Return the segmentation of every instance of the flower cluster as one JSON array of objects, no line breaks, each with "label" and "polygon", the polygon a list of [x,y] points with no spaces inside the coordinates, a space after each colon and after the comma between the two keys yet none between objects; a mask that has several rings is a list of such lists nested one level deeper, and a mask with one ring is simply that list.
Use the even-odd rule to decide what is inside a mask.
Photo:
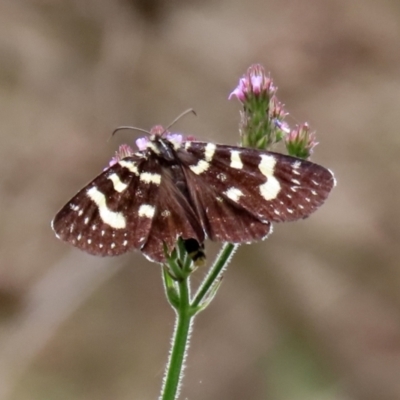
[{"label": "flower cluster", "polygon": [[284,119],[287,114],[284,109],[283,105],[279,101],[276,96],[277,89],[270,77],[266,75],[262,66],[257,64],[250,67],[245,75],[239,80],[239,84],[229,96],[229,99],[236,97],[243,105],[243,110],[241,113],[240,132],[242,145],[248,147],[254,147],[260,149],[268,149],[275,143],[281,141],[284,135]]},{"label": "flower cluster", "polygon": [[254,97],[263,97],[266,101],[270,96],[275,94],[276,90],[270,77],[266,77],[263,67],[257,64],[250,67],[247,72],[246,75],[241,78],[238,85],[235,89],[229,96],[229,100],[234,96],[243,103],[247,102]]},{"label": "flower cluster", "polygon": [[246,74],[240,79],[237,87],[230,93],[229,98],[235,97],[242,103],[243,107],[239,129],[241,137],[241,142],[243,146],[261,149],[269,149],[275,144],[282,141],[284,138],[287,150],[290,155],[302,158],[308,158],[316,144],[314,132],[311,133],[307,124],[301,125],[292,130],[284,120],[288,114],[285,110],[283,105],[278,99],[276,95],[277,89],[269,75],[266,75],[263,67],[258,64],[250,66]]}]

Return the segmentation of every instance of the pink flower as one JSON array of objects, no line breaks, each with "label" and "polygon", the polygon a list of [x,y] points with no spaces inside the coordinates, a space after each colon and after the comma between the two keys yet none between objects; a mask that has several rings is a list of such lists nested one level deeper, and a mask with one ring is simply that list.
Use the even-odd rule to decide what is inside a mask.
[{"label": "pink flower", "polygon": [[307,123],[298,126],[294,129],[286,136],[285,141],[286,147],[289,154],[295,156],[306,159],[309,158],[313,151],[314,147],[318,144],[316,141],[315,133],[310,131],[310,129]]},{"label": "pink flower", "polygon": [[245,100],[246,87],[246,83],[245,78],[241,78],[239,81],[239,85],[231,92],[228,98],[229,100],[234,96],[236,96],[239,101],[244,102]]},{"label": "pink flower", "polygon": [[166,136],[168,140],[178,147],[179,146],[182,144],[183,140],[183,135],[182,135],[178,133],[168,133]]},{"label": "pink flower", "polygon": [[251,85],[252,89],[255,94],[260,94],[261,90],[262,92],[263,86],[264,76],[262,75],[255,75],[250,77],[251,81]]},{"label": "pink flower", "polygon": [[244,102],[253,95],[258,96],[265,94],[270,98],[275,94],[276,90],[270,77],[265,75],[264,68],[258,64],[250,66],[247,72],[239,81],[238,85],[230,94],[228,98],[229,100],[235,95],[239,101]]},{"label": "pink flower", "polygon": [[149,142],[149,138],[147,137],[142,137],[140,138],[139,138],[135,141],[136,145],[140,151],[142,151],[146,150],[148,142]]},{"label": "pink flower", "polygon": [[157,125],[153,127],[152,127],[150,131],[150,136],[162,136],[167,131],[161,125]]},{"label": "pink flower", "polygon": [[133,149],[128,145],[126,144],[122,144],[116,152],[114,158],[113,156],[109,163],[109,167],[113,166],[113,165],[122,160],[122,159],[133,155],[134,153]]},{"label": "pink flower", "polygon": [[269,107],[269,115],[271,119],[276,119],[280,121],[283,121],[284,119],[288,114],[285,110],[283,105],[277,98],[275,94],[270,98]]}]

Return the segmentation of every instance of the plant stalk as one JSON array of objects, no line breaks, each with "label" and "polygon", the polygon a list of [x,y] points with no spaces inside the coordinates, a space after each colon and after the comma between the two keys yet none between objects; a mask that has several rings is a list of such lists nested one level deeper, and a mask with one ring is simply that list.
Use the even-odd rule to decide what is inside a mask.
[{"label": "plant stalk", "polygon": [[178,282],[180,302],[178,306],[175,310],[176,314],[176,321],[175,328],[172,340],[172,347],[164,380],[163,388],[159,400],[175,400],[178,398],[181,382],[183,375],[184,363],[191,333],[191,327],[194,317],[192,314],[190,304],[190,298],[189,279],[188,277]]}]

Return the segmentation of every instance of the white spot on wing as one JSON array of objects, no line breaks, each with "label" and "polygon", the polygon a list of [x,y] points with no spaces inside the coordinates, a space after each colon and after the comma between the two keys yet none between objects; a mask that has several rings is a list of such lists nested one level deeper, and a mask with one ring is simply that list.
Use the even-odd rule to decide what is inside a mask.
[{"label": "white spot on wing", "polygon": [[129,241],[125,240],[124,239],[123,246],[127,246],[128,242]]},{"label": "white spot on wing", "polygon": [[236,150],[231,150],[230,167],[236,169],[241,169],[243,168],[243,164],[240,157],[240,152]]},{"label": "white spot on wing", "polygon": [[296,169],[300,168],[301,164],[301,163],[300,161],[296,161],[292,164],[292,168],[295,169]]},{"label": "white spot on wing", "polygon": [[146,172],[142,172],[140,175],[140,180],[146,183],[152,183],[158,185],[160,185],[161,181],[161,175],[159,174]]},{"label": "white spot on wing", "polygon": [[139,207],[138,214],[141,217],[153,218],[155,212],[155,208],[152,206],[147,204],[143,204]]},{"label": "white spot on wing", "polygon": [[154,142],[150,141],[148,142],[146,147],[152,151],[156,154],[158,155],[160,154],[160,150],[157,147]]},{"label": "white spot on wing", "polygon": [[112,181],[114,189],[115,190],[120,193],[124,191],[128,186],[128,185],[122,182],[119,177],[116,173],[114,173],[110,175],[106,178]]},{"label": "white spot on wing", "polygon": [[276,161],[275,157],[269,155],[261,154],[261,160],[258,167],[260,171],[267,179],[266,183],[261,184],[259,188],[261,194],[265,200],[272,200],[276,198],[281,190],[281,186],[279,182],[275,177],[274,172]]},{"label": "white spot on wing", "polygon": [[336,178],[335,178],[333,173],[329,168],[328,170],[331,175],[332,180],[333,178],[333,187],[336,187],[337,183]]},{"label": "white spot on wing", "polygon": [[168,137],[169,142],[173,145],[174,150],[178,150],[182,145],[182,137],[179,139],[174,136],[176,135],[172,135]]},{"label": "white spot on wing", "polygon": [[116,244],[114,242],[110,244],[112,245],[110,246],[112,249],[116,247]]},{"label": "white spot on wing", "polygon": [[135,163],[131,161],[121,160],[120,162],[119,160],[119,165],[127,169],[135,175],[139,176],[137,175],[139,175],[138,167],[137,169],[136,163]]},{"label": "white spot on wing", "polygon": [[89,221],[89,217],[86,217],[84,220],[84,224],[87,225]]},{"label": "white spot on wing", "polygon": [[243,196],[243,192],[239,189],[232,187],[231,187],[224,193],[228,198],[236,202],[238,202],[241,196]]},{"label": "white spot on wing", "polygon": [[83,214],[83,210],[82,209],[78,212],[78,216],[81,216]]},{"label": "white spot on wing", "polygon": [[297,185],[300,185],[301,184],[299,180],[295,179],[291,179],[291,182]]},{"label": "white spot on wing", "polygon": [[207,162],[211,162],[214,155],[216,149],[216,145],[212,143],[207,143],[207,144],[205,148],[205,159]]},{"label": "white spot on wing", "polygon": [[121,229],[126,227],[126,220],[122,213],[112,211],[107,207],[105,195],[99,191],[96,187],[91,187],[87,192],[88,197],[97,205],[99,212],[101,218],[104,223],[116,229]]},{"label": "white spot on wing", "polygon": [[217,176],[217,177],[220,181],[224,182],[227,178],[226,174],[222,173],[219,173]]},{"label": "white spot on wing", "polygon": [[189,167],[195,174],[199,175],[207,171],[210,165],[207,161],[203,160],[199,160],[197,164]]}]

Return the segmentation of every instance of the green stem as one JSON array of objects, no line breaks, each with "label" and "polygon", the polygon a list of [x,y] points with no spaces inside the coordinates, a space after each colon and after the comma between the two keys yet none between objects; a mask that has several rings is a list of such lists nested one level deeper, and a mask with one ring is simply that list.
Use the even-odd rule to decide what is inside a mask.
[{"label": "green stem", "polygon": [[235,250],[237,249],[238,245],[230,243],[225,243],[221,251],[209,272],[202,283],[197,292],[192,303],[192,307],[195,308],[199,306],[207,295],[212,287],[216,284],[221,273],[228,264]]},{"label": "green stem", "polygon": [[[172,341],[172,348],[168,362],[163,386],[159,400],[176,400],[179,394],[183,368],[191,332],[191,328],[195,315],[207,306],[217,288],[222,271],[228,264],[232,256],[238,245],[226,243],[223,247],[214,264],[205,278],[198,291],[193,302],[191,303],[190,289],[189,266],[184,262],[186,255],[181,254],[181,260],[175,266],[183,265],[184,267],[179,274],[175,273],[179,278],[171,278],[167,269],[164,270],[164,280],[167,298],[176,312],[176,319],[175,328]],[[176,261],[171,258],[169,265],[171,268],[171,263]]]},{"label": "green stem", "polygon": [[192,314],[190,304],[190,298],[189,279],[188,277],[179,281],[179,295],[180,301],[178,306],[176,309],[176,319],[175,329],[172,341],[172,349],[168,363],[163,388],[159,400],[176,400],[179,393],[180,382],[183,375],[182,373],[185,357],[189,342],[192,322],[194,317]]}]

